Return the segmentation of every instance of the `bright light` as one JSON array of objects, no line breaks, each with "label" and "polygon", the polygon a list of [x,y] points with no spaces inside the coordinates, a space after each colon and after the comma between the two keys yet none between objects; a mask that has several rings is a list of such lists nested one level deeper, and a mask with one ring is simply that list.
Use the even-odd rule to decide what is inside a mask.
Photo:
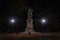
[{"label": "bright light", "polygon": [[17,21],[16,18],[13,17],[8,19],[9,24],[12,24],[10,25],[16,24]]},{"label": "bright light", "polygon": [[11,19],[11,22],[14,23],[16,21],[13,19]]},{"label": "bright light", "polygon": [[43,19],[42,22],[45,23],[47,21]]},{"label": "bright light", "polygon": [[40,24],[47,24],[48,21],[47,18],[41,18],[40,22],[42,23]]}]

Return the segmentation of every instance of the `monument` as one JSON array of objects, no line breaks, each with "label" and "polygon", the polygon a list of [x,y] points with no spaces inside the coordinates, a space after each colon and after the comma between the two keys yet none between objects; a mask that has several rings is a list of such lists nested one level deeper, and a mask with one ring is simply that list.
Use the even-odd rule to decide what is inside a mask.
[{"label": "monument", "polygon": [[24,32],[18,34],[22,37],[22,36],[25,37],[35,37],[41,35],[40,32],[38,32],[34,31],[33,26],[33,18],[32,20],[33,13],[32,15],[33,9],[30,7],[28,10],[27,14],[28,16],[27,20],[26,29]]},{"label": "monument", "polygon": [[30,35],[33,31],[33,21],[32,17],[33,13],[32,15],[33,9],[31,9],[31,6],[28,10],[27,16],[28,15],[27,23],[26,32],[28,32]]},{"label": "monument", "polygon": [[32,15],[33,9],[30,7],[28,10],[27,14],[28,16],[27,20],[27,24],[25,32],[21,33],[24,34],[31,35],[35,34],[33,35],[37,34],[35,35],[41,34],[39,32],[35,32],[33,29],[33,18],[32,20],[33,13]]}]

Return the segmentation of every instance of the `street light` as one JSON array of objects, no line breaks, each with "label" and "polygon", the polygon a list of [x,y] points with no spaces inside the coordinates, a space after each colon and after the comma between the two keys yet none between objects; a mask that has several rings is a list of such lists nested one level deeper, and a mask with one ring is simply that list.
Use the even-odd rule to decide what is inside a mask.
[{"label": "street light", "polygon": [[48,19],[44,17],[45,18],[41,18],[40,20],[41,26],[42,33],[47,33],[48,29],[47,31],[48,26],[47,28]]},{"label": "street light", "polygon": [[13,19],[11,19],[11,23],[14,23],[16,21]]},{"label": "street light", "polygon": [[48,21],[48,19],[46,18],[41,18],[40,21],[41,24],[45,24],[46,25]]},{"label": "street light", "polygon": [[16,18],[13,17],[8,19],[9,24],[12,24],[10,25],[16,24],[17,21]]},{"label": "street light", "polygon": [[42,23],[45,23],[47,21],[44,19],[43,18]]},{"label": "street light", "polygon": [[[13,28],[15,28],[17,23],[17,19],[15,17],[8,18],[8,23],[9,23],[10,27],[8,27],[8,32],[10,32],[11,29],[12,31],[15,30]],[[12,30],[13,29],[13,30]]]}]

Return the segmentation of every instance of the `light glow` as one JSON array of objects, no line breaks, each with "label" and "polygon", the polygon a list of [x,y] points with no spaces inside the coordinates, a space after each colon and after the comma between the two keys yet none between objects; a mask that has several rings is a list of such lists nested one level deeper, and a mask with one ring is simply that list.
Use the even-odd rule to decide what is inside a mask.
[{"label": "light glow", "polygon": [[11,22],[14,23],[16,21],[13,19],[11,19]]},{"label": "light glow", "polygon": [[43,19],[42,22],[45,23],[47,21]]},{"label": "light glow", "polygon": [[13,25],[16,24],[17,20],[16,18],[12,17],[8,19],[9,24]]},{"label": "light glow", "polygon": [[47,18],[41,18],[40,22],[42,23],[40,24],[47,24],[48,21]]}]

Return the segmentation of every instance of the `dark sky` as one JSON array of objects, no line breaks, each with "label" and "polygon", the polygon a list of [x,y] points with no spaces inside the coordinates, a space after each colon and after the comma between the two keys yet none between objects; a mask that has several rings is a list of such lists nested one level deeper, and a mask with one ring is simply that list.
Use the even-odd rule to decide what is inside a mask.
[{"label": "dark sky", "polygon": [[[37,18],[38,17],[38,18],[45,17],[48,18],[50,23],[49,24],[53,24],[55,26],[55,24],[58,25],[60,24],[60,18],[59,17],[60,17],[60,2],[58,0],[55,1],[55,0],[53,1],[53,0],[18,0],[16,1],[17,0],[13,1],[13,0],[0,0],[0,19],[1,19],[1,24],[3,24],[3,25],[8,25],[8,18],[13,17],[13,16],[16,17],[18,19],[18,25],[22,23],[22,25],[20,25],[21,27],[23,24],[25,25],[25,23],[24,22],[26,21],[27,18],[27,10],[29,8],[30,5],[32,7],[32,9],[34,9],[33,16]],[[20,20],[23,20],[23,21],[20,21]],[[25,20],[25,21],[24,20]]]},{"label": "dark sky", "polygon": [[[60,4],[59,1],[52,1],[51,0],[49,1],[49,0],[45,0],[44,2],[43,0],[29,0],[28,1],[26,0],[24,1],[24,0],[22,0],[22,2],[20,3],[19,4],[21,5],[21,4],[25,6],[32,6],[33,9],[36,9],[38,12],[46,12],[46,11],[50,13],[54,13],[55,14],[55,13],[59,13],[59,4]],[[9,8],[9,3],[8,3],[9,1],[6,0],[0,0],[0,10],[4,11],[3,10],[5,11],[6,10]],[[22,4],[23,3],[25,2],[26,4]],[[13,5],[13,3],[10,4]],[[11,2],[12,2],[12,1]],[[14,7],[13,8],[14,8]],[[6,8],[6,9],[5,8]],[[26,9],[26,8],[25,9]],[[5,9],[5,10],[4,10]]]},{"label": "dark sky", "polygon": [[[59,15],[60,12],[59,10],[60,9],[60,5],[59,5],[60,4],[59,1],[53,1],[51,0],[49,1],[49,0],[43,1],[43,0],[22,0],[22,2],[20,0],[19,3],[18,2],[19,6],[17,6],[21,8],[22,7],[22,9],[20,10],[19,8],[17,9],[18,13],[16,13],[16,8],[13,6],[14,5],[13,2],[9,0],[9,1],[6,0],[0,0],[0,16],[2,16],[3,14],[6,15],[7,14],[8,17],[9,15],[17,15],[18,16],[20,14],[19,11],[21,11],[21,10],[26,10],[26,12],[29,6],[32,6],[33,9],[34,9],[35,13],[34,14],[35,15],[35,13],[38,15],[40,14],[40,15],[47,15],[47,14],[50,14],[50,15],[56,15],[56,16]],[[10,6],[9,5],[11,5],[12,7],[10,8]],[[10,4],[9,4],[9,1],[10,1]],[[17,1],[15,0],[17,2]],[[22,6],[20,7],[20,6]],[[11,12],[13,12],[11,13]],[[21,2],[21,3],[20,2]],[[13,9],[14,8],[14,9]]]}]

